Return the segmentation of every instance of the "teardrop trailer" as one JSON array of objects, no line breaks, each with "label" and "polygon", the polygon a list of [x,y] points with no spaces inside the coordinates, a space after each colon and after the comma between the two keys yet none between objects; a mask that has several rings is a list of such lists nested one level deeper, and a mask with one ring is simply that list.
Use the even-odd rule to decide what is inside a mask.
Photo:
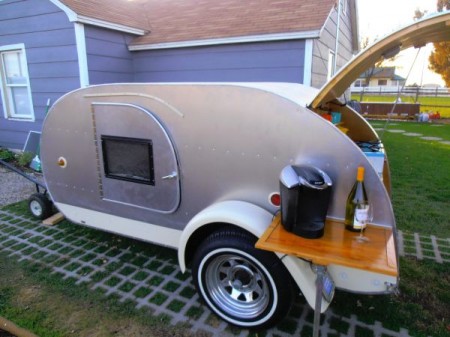
[{"label": "teardrop trailer", "polygon": [[[356,142],[380,142],[378,135],[360,115],[337,99],[357,76],[379,59],[397,50],[448,39],[450,35],[450,14],[446,13],[420,21],[391,35],[360,54],[319,91],[299,84],[281,83],[225,83],[117,84],[94,86],[77,90],[64,96],[53,105],[44,121],[41,143],[41,161],[47,189],[57,208],[73,222],[177,249],[181,271],[191,268],[194,282],[199,294],[214,312],[229,323],[246,328],[259,328],[274,325],[288,313],[295,291],[300,291],[316,313],[324,312],[331,303],[335,289],[372,294],[392,293],[398,285],[398,259],[395,236],[395,220],[389,195],[390,181],[389,166],[384,151],[377,151],[383,158],[381,165],[372,165],[372,158],[358,146]],[[329,199],[323,236],[315,239],[304,238],[288,232],[279,223],[280,176],[283,170],[305,168],[324,173],[329,179]],[[366,168],[365,180],[374,215],[366,234],[372,240],[364,245],[354,243],[343,229],[345,202],[359,165]],[[328,112],[340,113],[344,132],[321,116]]]}]

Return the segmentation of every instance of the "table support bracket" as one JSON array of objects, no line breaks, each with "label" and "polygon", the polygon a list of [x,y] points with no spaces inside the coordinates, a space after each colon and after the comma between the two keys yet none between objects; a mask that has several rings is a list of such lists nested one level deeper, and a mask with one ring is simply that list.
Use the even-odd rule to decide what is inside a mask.
[{"label": "table support bracket", "polygon": [[316,265],[315,264],[314,268],[317,274],[316,285],[316,296],[314,312],[313,337],[319,337],[320,327],[321,309],[322,303],[324,278],[326,274],[326,266]]}]

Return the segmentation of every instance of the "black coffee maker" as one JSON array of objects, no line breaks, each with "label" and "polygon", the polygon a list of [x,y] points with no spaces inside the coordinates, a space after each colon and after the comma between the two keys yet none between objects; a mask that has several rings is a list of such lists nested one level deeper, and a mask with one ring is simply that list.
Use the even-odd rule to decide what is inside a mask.
[{"label": "black coffee maker", "polygon": [[308,166],[287,166],[282,171],[280,177],[281,207],[281,223],[286,230],[293,233],[306,238],[319,238],[323,236],[325,223],[332,187],[332,181],[326,173],[316,167]]}]

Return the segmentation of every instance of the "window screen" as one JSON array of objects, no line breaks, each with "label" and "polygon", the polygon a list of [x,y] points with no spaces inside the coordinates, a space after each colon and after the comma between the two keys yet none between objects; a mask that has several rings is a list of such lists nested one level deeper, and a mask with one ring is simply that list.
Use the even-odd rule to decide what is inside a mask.
[{"label": "window screen", "polygon": [[101,136],[104,163],[105,177],[150,185],[155,185],[154,175],[153,154],[152,141],[150,140],[109,136]]}]

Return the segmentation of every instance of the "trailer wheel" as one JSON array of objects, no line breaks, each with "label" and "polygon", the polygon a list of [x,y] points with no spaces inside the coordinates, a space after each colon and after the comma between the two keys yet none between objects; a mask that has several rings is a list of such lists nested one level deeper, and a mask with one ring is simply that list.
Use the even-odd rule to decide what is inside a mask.
[{"label": "trailer wheel", "polygon": [[40,219],[45,219],[51,216],[53,211],[53,207],[52,203],[48,198],[48,197],[41,193],[36,193],[32,195],[31,195],[28,201],[29,209],[31,213],[35,218]]},{"label": "trailer wheel", "polygon": [[200,245],[195,254],[192,268],[194,283],[198,291],[212,311],[231,324],[244,328],[265,328],[274,325],[287,314],[290,309],[294,295],[290,276],[281,261],[272,253],[256,249],[254,246],[256,239],[250,235],[233,229],[229,229],[213,233]]}]

